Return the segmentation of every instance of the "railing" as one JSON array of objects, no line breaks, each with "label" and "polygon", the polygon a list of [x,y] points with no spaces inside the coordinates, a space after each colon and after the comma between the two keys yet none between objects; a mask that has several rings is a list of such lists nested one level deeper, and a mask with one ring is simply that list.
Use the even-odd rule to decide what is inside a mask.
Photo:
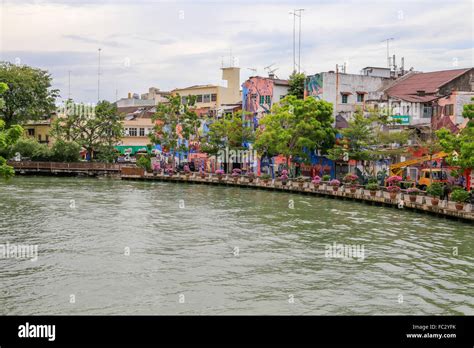
[{"label": "railing", "polygon": [[57,162],[26,161],[17,162],[15,161],[9,161],[8,164],[12,166],[16,169],[25,169],[48,170],[68,170],[73,171],[77,170],[82,171],[82,170],[87,171],[87,170],[94,171],[120,171],[122,165],[120,164],[101,163],[95,162],[73,162],[69,163]]}]

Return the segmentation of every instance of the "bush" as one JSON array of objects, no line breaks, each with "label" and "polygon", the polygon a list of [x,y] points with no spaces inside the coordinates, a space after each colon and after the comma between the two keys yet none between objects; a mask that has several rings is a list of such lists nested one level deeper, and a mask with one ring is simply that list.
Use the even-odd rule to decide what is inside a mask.
[{"label": "bush", "polygon": [[63,162],[74,162],[79,160],[79,157],[81,146],[74,142],[66,142],[62,140],[57,140],[54,144],[51,151],[52,153],[52,159],[56,161]]},{"label": "bush", "polygon": [[145,156],[141,156],[137,161],[136,163],[138,167],[140,167],[146,170],[147,171],[151,172],[152,168],[151,167],[151,160],[149,157]]},{"label": "bush", "polygon": [[461,188],[455,188],[451,194],[451,199],[456,202],[459,203],[464,203],[469,197],[469,193],[463,189]]},{"label": "bush", "polygon": [[331,186],[335,187],[339,187],[340,185],[340,181],[336,179],[334,179],[330,181],[329,184]]},{"label": "bush", "polygon": [[366,189],[370,191],[377,191],[379,189],[379,185],[375,182],[372,182],[366,185]]},{"label": "bush", "polygon": [[259,177],[263,180],[267,180],[271,179],[271,176],[268,174],[264,174]]},{"label": "bush", "polygon": [[329,181],[331,178],[331,176],[326,174],[327,175],[323,175],[322,180],[325,181]]},{"label": "bush", "polygon": [[442,194],[442,185],[439,183],[432,183],[426,190],[427,194],[431,196],[436,198],[440,198]]}]

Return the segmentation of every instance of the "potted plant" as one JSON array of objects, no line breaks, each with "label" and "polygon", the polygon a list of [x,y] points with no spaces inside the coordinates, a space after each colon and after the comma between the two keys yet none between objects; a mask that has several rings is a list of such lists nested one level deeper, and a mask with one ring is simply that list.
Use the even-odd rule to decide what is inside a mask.
[{"label": "potted plant", "polygon": [[217,176],[219,181],[221,181],[223,177],[224,172],[225,171],[221,169],[217,169],[216,171],[215,169],[215,173]]},{"label": "potted plant", "polygon": [[253,182],[255,178],[255,174],[251,171],[247,173],[247,177],[250,184],[251,183]]},{"label": "potted plant", "polygon": [[189,180],[189,177],[191,173],[190,167],[188,165],[184,165],[183,169],[187,180],[188,178]]},{"label": "potted plant", "polygon": [[232,176],[234,180],[235,183],[237,183],[241,175],[241,169],[237,168],[234,168],[232,171]]},{"label": "potted plant", "polygon": [[260,178],[263,182],[266,185],[270,179],[271,178],[269,174],[264,174],[260,176]]},{"label": "potted plant", "polygon": [[440,183],[432,183],[426,190],[427,194],[431,196],[432,197],[431,202],[432,205],[434,206],[438,206],[439,200],[442,194],[442,187]]},{"label": "potted plant", "polygon": [[331,185],[333,189],[333,191],[337,192],[340,185],[340,181],[336,179],[334,179],[329,182],[330,187]]},{"label": "potted plant", "polygon": [[296,179],[296,180],[300,189],[302,189],[306,180],[303,176],[301,176]]},{"label": "potted plant", "polygon": [[206,174],[204,170],[202,169],[200,169],[199,173],[201,178],[204,179],[206,178]]},{"label": "potted plant", "polygon": [[326,174],[324,176],[323,174],[322,181],[326,182],[330,181],[331,177],[330,175]]},{"label": "potted plant", "polygon": [[389,191],[390,199],[395,200],[397,195],[401,190],[401,188],[397,185],[392,185],[387,187],[387,188],[388,193]]},{"label": "potted plant", "polygon": [[142,174],[145,174],[152,171],[151,160],[150,158],[146,156],[141,156],[137,161],[136,165],[144,170],[144,173]]},{"label": "potted plant", "polygon": [[379,185],[375,182],[371,182],[366,185],[366,189],[369,190],[370,194],[371,197],[375,197],[377,192],[379,188]]},{"label": "potted plant", "polygon": [[321,182],[321,177],[320,177],[317,175],[313,177],[312,181],[311,181],[314,186],[315,191],[316,190],[319,189],[319,186]]},{"label": "potted plant", "polygon": [[168,167],[165,171],[168,176],[172,177],[174,175],[174,171],[172,167]]},{"label": "potted plant", "polygon": [[356,191],[357,187],[356,185],[358,180],[358,176],[354,174],[349,173],[344,176],[343,181],[349,186],[350,190],[350,191],[353,195]]},{"label": "potted plant", "polygon": [[286,185],[286,184],[288,180],[288,171],[286,170],[282,170],[280,177],[280,179],[282,183],[282,185]]},{"label": "potted plant", "polygon": [[455,188],[451,194],[451,199],[456,202],[455,206],[458,211],[463,210],[465,201],[469,198],[469,193],[463,189],[461,188]]},{"label": "potted plant", "polygon": [[409,199],[411,203],[416,202],[416,200],[417,196],[420,191],[419,189],[415,187],[410,187],[412,188],[407,189],[407,191],[406,191],[409,196]]}]

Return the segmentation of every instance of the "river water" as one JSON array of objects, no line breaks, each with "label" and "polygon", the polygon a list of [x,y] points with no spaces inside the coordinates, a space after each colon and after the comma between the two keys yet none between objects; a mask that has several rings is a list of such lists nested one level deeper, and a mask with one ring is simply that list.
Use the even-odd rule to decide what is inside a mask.
[{"label": "river water", "polygon": [[[0,182],[0,313],[4,315],[23,314],[301,314],[329,315],[448,314],[474,314],[474,230],[472,225],[407,211],[366,205],[358,203],[287,193],[202,185],[150,182],[135,182],[105,179],[39,177],[16,177],[7,182]],[[37,245],[37,261],[31,253],[19,258],[1,252],[12,245]],[[341,246],[353,250],[352,254],[340,255]]]}]

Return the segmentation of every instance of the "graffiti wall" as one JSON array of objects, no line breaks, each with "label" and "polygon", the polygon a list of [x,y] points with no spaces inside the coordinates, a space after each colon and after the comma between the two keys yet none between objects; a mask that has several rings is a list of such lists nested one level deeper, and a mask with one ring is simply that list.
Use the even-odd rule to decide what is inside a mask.
[{"label": "graffiti wall", "polygon": [[322,99],[323,89],[323,75],[321,74],[314,74],[316,75],[307,76],[305,82],[305,97],[310,96],[311,96],[317,99]]},{"label": "graffiti wall", "polygon": [[273,91],[273,81],[270,79],[259,77],[252,77],[242,84],[242,110],[251,114],[246,118],[250,118],[249,121],[253,121],[254,127],[258,127],[258,121],[262,116],[270,111],[272,105]]}]

